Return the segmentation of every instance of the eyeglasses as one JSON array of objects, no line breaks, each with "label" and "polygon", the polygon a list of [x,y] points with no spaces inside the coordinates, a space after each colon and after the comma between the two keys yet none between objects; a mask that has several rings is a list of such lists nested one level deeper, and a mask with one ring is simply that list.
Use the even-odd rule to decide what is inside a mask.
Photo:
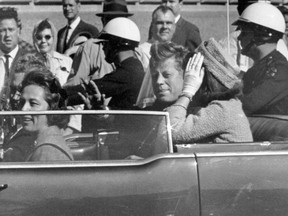
[{"label": "eyeglasses", "polygon": [[50,35],[44,35],[46,36],[37,35],[36,38],[38,40],[42,40],[44,37],[47,42],[49,40],[53,37]]}]

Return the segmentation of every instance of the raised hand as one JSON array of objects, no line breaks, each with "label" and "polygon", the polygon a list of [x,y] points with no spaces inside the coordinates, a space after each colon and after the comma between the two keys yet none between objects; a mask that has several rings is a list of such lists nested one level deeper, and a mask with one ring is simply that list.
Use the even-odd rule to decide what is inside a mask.
[{"label": "raised hand", "polygon": [[107,105],[105,101],[105,94],[101,94],[97,86],[93,80],[82,80],[82,84],[81,84],[83,88],[86,92],[85,94],[78,92],[78,95],[82,98],[83,102],[85,105],[85,109],[93,110],[106,109]]},{"label": "raised hand", "polygon": [[182,94],[187,96],[190,98],[192,98],[198,90],[200,87],[203,81],[204,73],[204,69],[202,66],[204,59],[203,55],[201,53],[197,53],[191,58],[189,60],[187,64],[184,76],[184,83],[183,87]]}]

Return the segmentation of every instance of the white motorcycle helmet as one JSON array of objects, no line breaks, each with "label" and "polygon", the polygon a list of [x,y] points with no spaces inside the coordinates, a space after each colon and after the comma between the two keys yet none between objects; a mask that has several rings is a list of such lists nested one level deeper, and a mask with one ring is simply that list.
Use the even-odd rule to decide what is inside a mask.
[{"label": "white motorcycle helmet", "polygon": [[113,44],[117,44],[123,46],[127,46],[136,47],[139,45],[140,39],[140,33],[139,29],[135,23],[129,19],[127,18],[122,17],[118,17],[111,20],[105,25],[99,37],[99,39],[103,39],[113,43]]},{"label": "white motorcycle helmet", "polygon": [[285,20],[282,14],[278,8],[269,3],[262,2],[259,2],[252,4],[245,9],[237,21],[232,24],[233,25],[242,26],[240,25],[246,24],[251,25],[255,25],[256,29],[254,30],[262,31],[268,35],[266,36],[273,36],[282,37],[285,31]]}]

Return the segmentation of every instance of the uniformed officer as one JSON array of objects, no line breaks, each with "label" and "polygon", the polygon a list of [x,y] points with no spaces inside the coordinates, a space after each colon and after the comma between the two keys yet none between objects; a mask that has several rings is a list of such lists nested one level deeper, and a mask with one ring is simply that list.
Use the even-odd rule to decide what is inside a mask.
[{"label": "uniformed officer", "polygon": [[283,16],[279,10],[274,6],[268,3],[259,2],[253,4],[246,8],[237,21],[233,24],[238,26],[241,32],[238,38],[241,46],[241,53],[253,59],[254,65],[246,73],[243,78],[244,89],[243,90],[244,95],[242,100],[244,112],[249,115],[254,114],[288,114],[288,63],[285,57],[281,53],[276,50],[277,43],[280,38],[282,38],[285,31],[285,21]]},{"label": "uniformed officer", "polygon": [[[134,105],[136,102],[137,96],[139,92],[144,75],[144,70],[142,64],[135,55],[135,48],[139,45],[140,39],[140,31],[136,24],[128,18],[119,17],[111,20],[106,24],[99,36],[99,43],[103,43],[103,50],[105,54],[105,59],[108,63],[112,63],[116,66],[115,70],[99,79],[94,79],[92,83],[95,83],[101,94],[105,94],[107,98],[111,98],[109,105],[112,109],[124,109],[122,110],[135,109]],[[71,87],[67,93],[69,98],[71,98],[74,90],[79,90],[79,86],[75,86],[73,90]],[[87,86],[85,94],[90,94],[94,91],[91,86]]]}]

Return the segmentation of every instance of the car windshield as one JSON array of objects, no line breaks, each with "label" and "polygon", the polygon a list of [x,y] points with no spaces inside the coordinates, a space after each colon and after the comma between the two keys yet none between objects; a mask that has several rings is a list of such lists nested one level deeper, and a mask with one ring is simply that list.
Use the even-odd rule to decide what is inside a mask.
[{"label": "car windshield", "polygon": [[[146,158],[156,154],[163,153],[172,152],[172,145],[168,114],[164,112],[122,111],[55,111],[33,112],[9,112],[0,112],[1,126],[1,156],[2,160],[11,162],[30,161],[31,155],[39,145],[51,145],[48,147],[55,147],[59,149],[71,153],[73,160],[112,160],[135,159]],[[64,116],[70,117],[67,127],[59,130],[58,128]],[[43,116],[48,119],[48,125],[43,130],[41,127]],[[11,153],[17,151],[16,155],[11,156]],[[54,123],[51,123],[52,119],[54,119]],[[69,147],[68,151],[65,145]],[[63,145],[62,139],[65,140]]]}]

